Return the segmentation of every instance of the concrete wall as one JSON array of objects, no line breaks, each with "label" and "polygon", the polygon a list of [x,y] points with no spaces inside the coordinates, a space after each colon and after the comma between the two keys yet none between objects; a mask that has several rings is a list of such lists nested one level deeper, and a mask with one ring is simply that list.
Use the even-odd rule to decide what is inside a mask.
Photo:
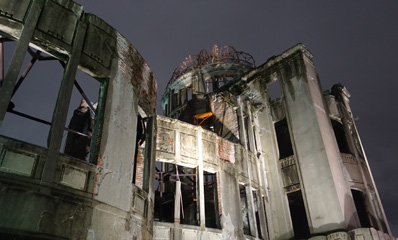
[{"label": "concrete wall", "polygon": [[[351,228],[359,225],[355,215],[355,209],[350,192],[343,175],[339,153],[335,138],[323,102],[322,94],[314,68],[308,56],[303,55],[303,58],[299,60],[303,71],[289,78],[283,78],[283,86],[288,123],[291,128],[292,141],[298,161],[304,198],[307,204],[307,216],[313,233],[319,233],[341,228]],[[288,89],[295,89],[295,92],[289,92]],[[287,63],[286,68],[292,68]],[[332,214],[330,209],[333,209]]]},{"label": "concrete wall", "polygon": [[[152,239],[152,227],[154,196],[153,170],[154,160],[151,148],[154,144],[152,137],[156,131],[156,122],[151,121],[155,116],[157,87],[152,72],[134,47],[117,31],[95,15],[84,13],[81,6],[72,1],[52,0],[26,0],[22,1],[1,1],[0,11],[8,14],[0,14],[0,34],[17,41],[17,47],[4,81],[0,96],[0,127],[9,104],[10,98],[29,44],[65,63],[65,69],[52,121],[48,148],[41,148],[13,139],[0,136],[1,159],[0,163],[1,210],[0,236],[21,239],[26,236],[56,239]],[[81,161],[59,153],[75,76],[78,67],[93,77],[97,78],[101,85],[100,101],[97,110],[96,126],[94,130],[90,162]],[[132,184],[134,170],[138,112],[147,119],[147,134],[142,189]]]},{"label": "concrete wall", "polygon": [[[205,130],[200,127],[185,123],[177,120],[164,117],[158,117],[158,135],[156,161],[165,162],[190,167],[202,169],[209,172],[216,172],[219,183],[219,203],[221,210],[221,230],[207,228],[203,225],[199,226],[194,226],[184,225],[177,223],[172,224],[158,223],[154,225],[155,231],[166,231],[175,234],[175,228],[181,231],[185,229],[194,229],[198,234],[194,239],[203,239],[207,231],[213,231],[221,235],[222,239],[237,238],[243,238],[242,212],[236,209],[241,209],[240,202],[239,183],[245,186],[248,204],[249,216],[251,223],[251,236],[257,236],[256,223],[255,221],[252,191],[252,185],[258,189],[262,187],[259,182],[258,171],[257,167],[263,164],[257,164],[258,158],[239,144],[233,143],[219,137],[213,132]],[[204,200],[201,196],[205,193],[199,190],[198,205],[203,206]],[[265,211],[260,212],[264,221],[265,218]],[[172,235],[171,239],[179,239],[176,235]],[[203,176],[199,175],[198,184]],[[169,226],[168,230],[163,229],[166,225]],[[260,195],[257,201],[262,202]]]}]

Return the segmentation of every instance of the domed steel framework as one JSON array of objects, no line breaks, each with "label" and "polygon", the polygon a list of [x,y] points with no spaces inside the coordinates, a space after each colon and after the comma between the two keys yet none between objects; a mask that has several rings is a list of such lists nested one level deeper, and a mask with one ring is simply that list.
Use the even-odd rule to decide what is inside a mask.
[{"label": "domed steel framework", "polygon": [[238,51],[234,48],[230,46],[225,46],[220,48],[215,44],[211,50],[210,55],[204,48],[196,55],[190,55],[175,69],[169,82],[168,86],[176,80],[177,78],[190,71],[201,66],[214,63],[236,63],[249,66],[255,68],[255,61],[253,57],[249,54],[241,51]]}]

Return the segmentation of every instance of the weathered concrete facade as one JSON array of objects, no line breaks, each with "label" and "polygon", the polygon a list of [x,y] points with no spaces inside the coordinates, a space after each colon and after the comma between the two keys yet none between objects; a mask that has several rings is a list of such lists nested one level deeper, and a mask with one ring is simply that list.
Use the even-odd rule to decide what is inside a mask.
[{"label": "weathered concrete facade", "polygon": [[[166,117],[155,116],[157,86],[153,74],[141,56],[123,36],[101,19],[83,11],[82,7],[70,0],[0,0],[0,36],[0,45],[9,40],[18,42],[4,79],[0,83],[0,130],[6,116],[13,113],[50,126],[47,147],[42,147],[0,134],[0,239],[136,239],[365,239],[386,240],[393,239],[362,147],[349,104],[350,94],[344,86],[337,84],[329,91],[323,92],[309,51],[301,44],[294,47],[256,67],[251,57],[230,47],[214,48],[210,54],[203,51],[195,57],[190,57],[175,71],[161,101]],[[21,114],[13,102],[13,96],[20,83],[19,75],[27,50],[35,60],[57,60],[64,68],[56,104],[51,122]],[[74,85],[78,85],[75,76],[80,69],[99,82],[99,95],[96,107],[82,94],[93,114],[94,126],[89,135],[67,128],[67,113]],[[63,153],[61,148],[64,131],[86,137],[88,160],[81,160]],[[274,86],[280,89],[276,98],[272,92]]]},{"label": "weathered concrete facade", "polygon": [[[123,36],[97,16],[83,12],[81,6],[69,0],[21,0],[21,1],[0,1],[0,35],[18,42],[2,84],[0,95],[0,128],[6,114],[17,113],[11,101],[25,54],[37,50],[46,53],[49,57],[60,61],[65,68],[48,137],[48,147],[44,148],[4,136],[0,136],[0,150],[1,154],[0,167],[0,239],[87,239],[151,239],[153,232],[154,179],[149,176],[154,176],[154,154],[156,123],[155,109],[157,89],[156,82],[151,71],[141,56]],[[61,153],[60,149],[66,123],[66,115],[78,67],[101,84],[97,109],[91,109],[95,114],[95,125],[91,139],[89,161],[80,160]],[[136,164],[138,141],[145,160]],[[147,131],[138,131],[142,124]],[[140,177],[134,174],[140,170]]]},{"label": "weathered concrete facade", "polygon": [[[331,91],[322,92],[312,60],[312,54],[301,43],[280,55],[271,58],[259,67],[230,58],[231,50],[214,48],[210,55],[201,53],[186,60],[173,76],[163,97],[162,104],[165,114],[172,119],[158,118],[157,162],[197,169],[196,177],[199,213],[197,217],[199,223],[180,224],[180,214],[175,216],[174,225],[161,218],[154,225],[155,239],[180,239],[181,234],[191,234],[189,239],[207,239],[210,233],[213,239],[316,239],[369,239],[392,238],[360,141],[349,104],[349,93],[342,85],[336,84]],[[207,176],[203,172],[215,172],[217,179],[220,224],[212,230],[205,224],[209,211],[201,209],[209,206],[204,199],[207,193],[202,186]],[[162,182],[166,186],[157,191],[167,192],[167,186],[185,182],[176,178],[176,181]],[[192,155],[185,155],[181,149],[191,149]],[[276,98],[271,91],[276,87],[280,89]],[[188,128],[192,139],[185,138]],[[181,120],[199,127],[177,121],[172,118]],[[184,198],[184,192],[180,191],[178,197]],[[213,136],[211,141],[203,136]]]}]

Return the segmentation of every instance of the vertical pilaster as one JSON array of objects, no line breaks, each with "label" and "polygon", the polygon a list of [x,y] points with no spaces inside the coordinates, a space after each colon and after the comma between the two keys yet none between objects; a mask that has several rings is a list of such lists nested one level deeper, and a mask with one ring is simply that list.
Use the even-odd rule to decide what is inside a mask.
[{"label": "vertical pilaster", "polygon": [[8,107],[9,103],[13,93],[16,82],[22,66],[25,55],[32,37],[44,4],[42,0],[34,0],[27,14],[22,33],[17,43],[16,48],[13,55],[0,91],[0,129],[3,123]]},{"label": "vertical pilaster", "polygon": [[[181,183],[180,181],[176,181],[175,199],[174,206],[175,206],[174,213],[174,239],[181,239],[180,220],[181,194]],[[178,167],[177,165],[176,167]]]},{"label": "vertical pilaster", "polygon": [[54,181],[55,171],[60,148],[62,141],[63,133],[65,126],[68,111],[74,83],[82,49],[87,26],[80,21],[77,25],[76,34],[75,36],[71,54],[69,57],[63,76],[57,100],[53,115],[52,122],[48,139],[48,146],[49,150],[43,171],[42,181],[50,183]]},{"label": "vertical pilaster", "polygon": [[205,229],[205,205],[204,192],[204,188],[203,161],[203,150],[204,152],[202,141],[202,128],[198,127],[198,155],[198,171],[199,177],[198,175],[199,193],[199,199],[200,219],[200,226],[202,231],[206,230]]}]

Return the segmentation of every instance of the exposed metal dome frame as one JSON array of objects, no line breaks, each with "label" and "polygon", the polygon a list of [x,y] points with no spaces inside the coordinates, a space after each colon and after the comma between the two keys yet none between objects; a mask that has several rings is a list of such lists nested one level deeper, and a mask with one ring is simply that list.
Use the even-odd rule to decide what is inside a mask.
[{"label": "exposed metal dome frame", "polygon": [[249,54],[241,51],[237,51],[236,49],[231,46],[225,46],[220,48],[215,44],[211,50],[210,55],[204,48],[196,55],[190,55],[175,69],[169,82],[168,83],[168,87],[172,83],[178,78],[188,72],[194,69],[208,64],[219,63],[235,63],[249,66],[255,68],[255,61],[253,57]]}]

